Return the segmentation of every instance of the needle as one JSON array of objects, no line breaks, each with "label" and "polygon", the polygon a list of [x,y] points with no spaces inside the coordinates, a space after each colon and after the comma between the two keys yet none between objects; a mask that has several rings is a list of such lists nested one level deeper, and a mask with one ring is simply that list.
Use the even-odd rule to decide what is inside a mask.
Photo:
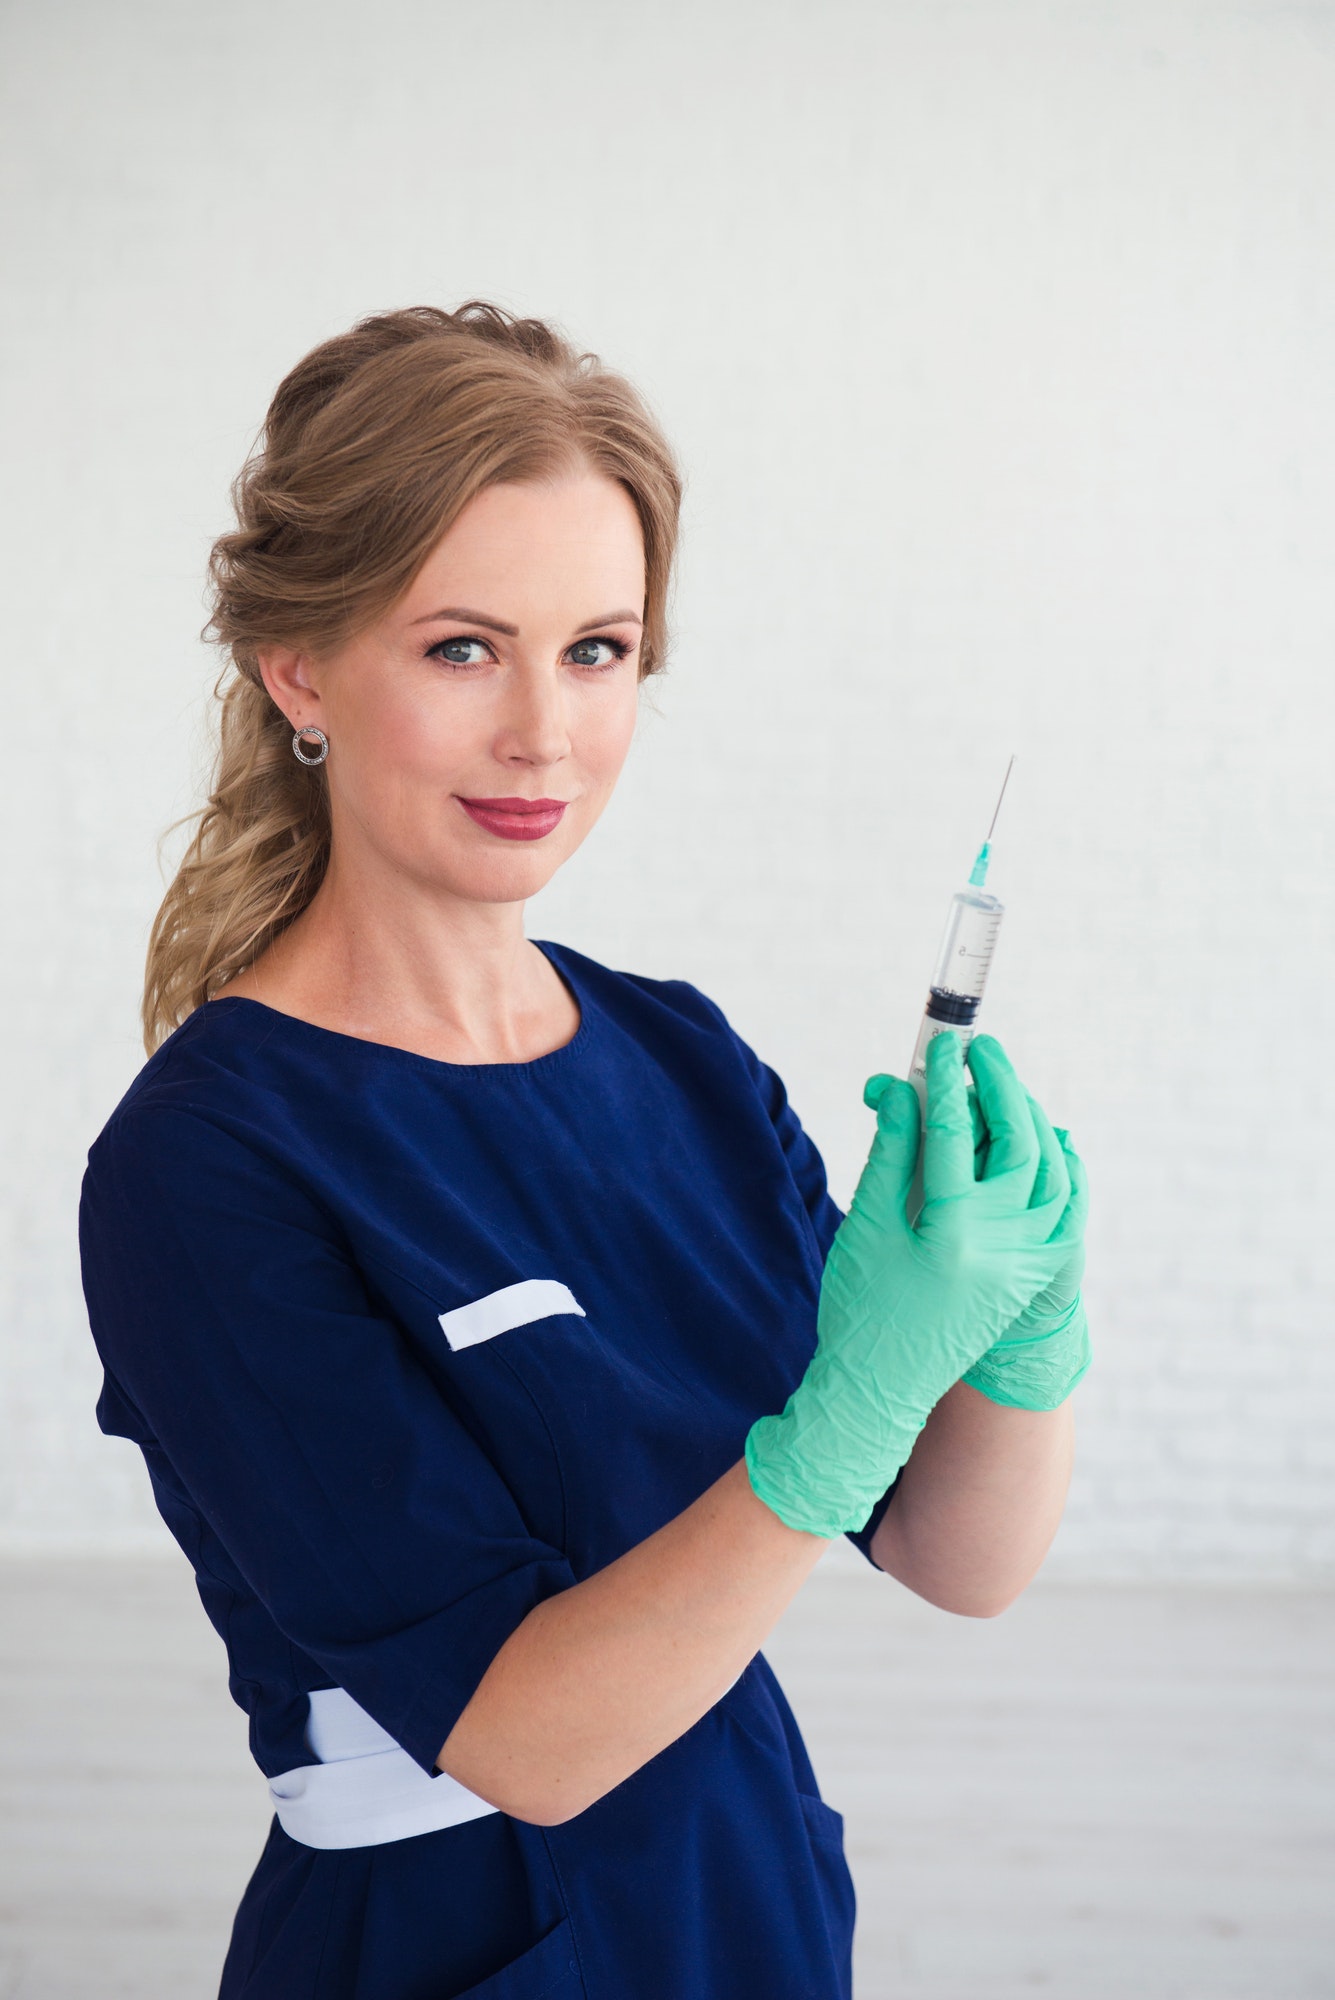
[{"label": "needle", "polygon": [[985,845],[990,845],[1012,771],[1017,758],[1013,753],[1009,761],[998,798],[985,840]]},{"label": "needle", "polygon": [[991,840],[999,815],[1016,757],[1011,755],[986,838],[979,851],[969,878],[971,885],[980,887],[985,883],[990,857]]}]

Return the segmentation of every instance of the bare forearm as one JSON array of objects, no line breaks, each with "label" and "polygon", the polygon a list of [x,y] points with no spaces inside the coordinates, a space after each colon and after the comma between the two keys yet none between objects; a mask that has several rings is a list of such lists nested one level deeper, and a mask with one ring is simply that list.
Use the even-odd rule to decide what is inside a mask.
[{"label": "bare forearm", "polygon": [[663,1529],[594,1576],[536,1607],[501,1649],[441,1751],[438,1765],[478,1794],[518,1818],[554,1825],[576,1814],[619,1783],[691,1727],[722,1694],[748,1663],[829,1544],[785,1526],[755,1495],[740,1463]]},{"label": "bare forearm", "polygon": [[1003,1408],[961,1382],[934,1408],[906,1466],[899,1487],[870,1547],[876,1564],[932,1603],[964,1615],[991,1616],[1004,1609],[1025,1587],[1042,1563],[1061,1518],[1070,1477],[1073,1449],[1073,1425],[1069,1403],[1052,1412]]},{"label": "bare forearm", "polygon": [[[757,1498],[740,1463],[667,1526],[594,1576],[536,1607],[501,1649],[442,1749],[438,1765],[478,1794],[520,1819],[554,1825],[584,1810],[691,1727],[726,1690],[764,1641],[829,1544],[787,1527]],[[933,1410],[871,1548],[879,1566],[934,1603],[961,1613],[991,1616],[1022,1590],[1043,1559],[1061,1515],[1070,1470],[1072,1430],[1068,1408],[1050,1414],[1003,1409],[961,1383]]]}]

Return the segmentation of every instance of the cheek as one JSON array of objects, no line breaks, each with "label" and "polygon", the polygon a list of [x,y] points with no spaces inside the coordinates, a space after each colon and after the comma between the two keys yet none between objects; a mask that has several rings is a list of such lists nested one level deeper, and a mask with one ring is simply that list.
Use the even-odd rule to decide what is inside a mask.
[{"label": "cheek", "polygon": [[638,684],[632,683],[628,690],[616,689],[614,698],[599,704],[593,713],[585,718],[582,731],[581,759],[589,775],[610,784],[618,775],[631,746],[639,713]]},{"label": "cheek", "polygon": [[419,849],[442,784],[442,759],[449,734],[438,715],[399,686],[384,682],[371,686],[369,675],[352,699],[339,704],[343,712],[330,718],[331,756],[330,787],[336,816],[349,827],[356,825],[373,844],[401,856]]},{"label": "cheek", "polygon": [[470,727],[469,707],[465,702],[446,706],[423,691],[383,683],[366,691],[355,720],[359,788],[364,794],[401,795],[424,785],[436,790],[469,756],[476,730]]}]

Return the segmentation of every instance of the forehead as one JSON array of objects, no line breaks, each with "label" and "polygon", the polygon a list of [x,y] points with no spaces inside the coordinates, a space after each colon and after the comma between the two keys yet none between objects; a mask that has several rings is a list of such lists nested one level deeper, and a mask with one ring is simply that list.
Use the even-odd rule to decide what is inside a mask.
[{"label": "forehead", "polygon": [[618,605],[643,603],[645,563],[642,529],[634,503],[621,483],[587,469],[547,480],[493,485],[483,490],[466,507],[432,551],[405,598],[401,609],[409,619],[430,609],[433,604],[462,603],[499,612],[558,601],[596,616]]}]

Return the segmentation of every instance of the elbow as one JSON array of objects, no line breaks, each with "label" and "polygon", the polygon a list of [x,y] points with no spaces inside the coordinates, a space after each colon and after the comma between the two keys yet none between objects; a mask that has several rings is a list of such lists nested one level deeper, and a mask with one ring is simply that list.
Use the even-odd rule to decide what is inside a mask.
[{"label": "elbow", "polygon": [[509,1818],[541,1828],[555,1828],[579,1816],[629,1773],[609,1771],[605,1763],[578,1759],[551,1742],[540,1740],[530,1729],[507,1727],[505,1718],[476,1712],[476,1695],[444,1743],[435,1761],[438,1770]]},{"label": "elbow", "polygon": [[959,1617],[981,1620],[996,1619],[1014,1604],[1032,1579],[1029,1575],[1014,1581],[944,1579],[903,1569],[888,1572],[916,1595],[946,1613]]},{"label": "elbow", "polygon": [[597,1801],[594,1797],[575,1796],[566,1789],[549,1790],[524,1788],[524,1795],[505,1801],[498,1801],[498,1808],[511,1818],[539,1828],[548,1829],[561,1826],[576,1818]]},{"label": "elbow", "polygon": [[935,1592],[919,1591],[941,1609],[960,1617],[987,1620],[999,1617],[1017,1601],[1032,1580],[1034,1571],[1020,1577],[1002,1580],[974,1580],[967,1583],[956,1581],[948,1588]]},{"label": "elbow", "polygon": [[578,1800],[552,1798],[535,1801],[530,1809],[523,1813],[511,1813],[510,1817],[521,1818],[527,1823],[540,1828],[548,1829],[561,1826],[578,1817],[597,1801],[592,1798]]},{"label": "elbow", "polygon": [[597,1794],[586,1795],[582,1790],[557,1777],[545,1783],[529,1780],[511,1784],[498,1774],[494,1779],[486,1772],[466,1774],[448,1768],[442,1757],[437,1762],[438,1768],[507,1817],[541,1828],[558,1827],[577,1817],[596,1801]]},{"label": "elbow", "polygon": [[952,1615],[973,1619],[994,1619],[1016,1603],[1037,1573],[1043,1559],[1030,1550],[1022,1563],[1014,1559],[976,1563],[961,1560],[954,1549],[943,1558],[939,1551],[923,1552],[892,1531],[888,1518],[870,1548],[875,1565],[923,1600]]},{"label": "elbow", "polygon": [[1010,1607],[1022,1592],[1022,1586],[1005,1594],[989,1593],[962,1596],[952,1601],[942,1603],[940,1607],[957,1616],[979,1620],[996,1619]]}]

